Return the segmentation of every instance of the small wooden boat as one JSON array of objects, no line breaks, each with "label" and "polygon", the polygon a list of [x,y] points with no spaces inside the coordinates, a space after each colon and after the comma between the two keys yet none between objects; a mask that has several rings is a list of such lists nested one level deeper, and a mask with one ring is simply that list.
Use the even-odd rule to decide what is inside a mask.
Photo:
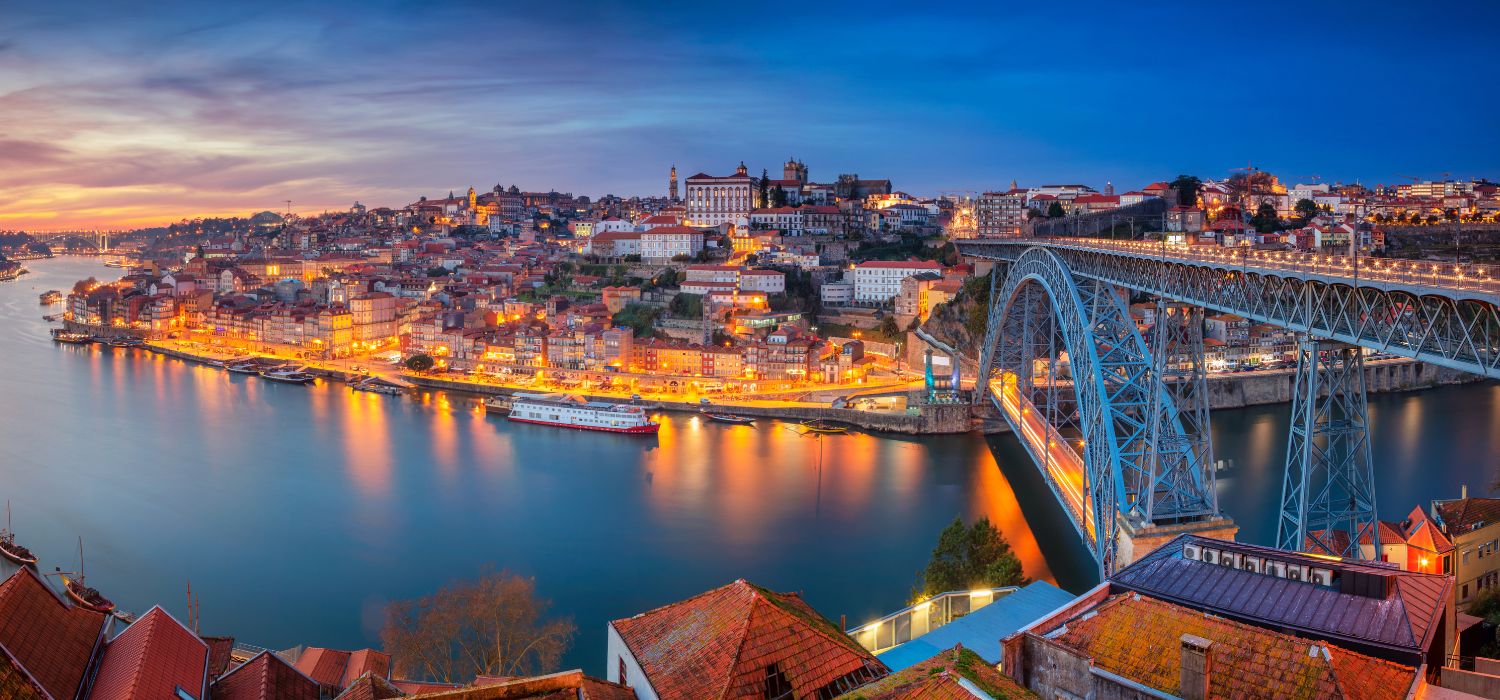
[{"label": "small wooden boat", "polygon": [[259,374],[261,370],[259,363],[252,360],[247,361],[229,362],[224,367],[228,372],[240,374]]},{"label": "small wooden boat", "polygon": [[848,433],[848,428],[820,421],[811,421],[800,424],[804,432],[818,434],[834,435]]},{"label": "small wooden boat", "polygon": [[63,319],[64,315],[60,313],[51,314],[43,315],[42,318],[44,321],[51,322],[57,322]]},{"label": "small wooden boat", "polygon": [[14,533],[10,528],[10,506],[7,500],[6,509],[7,522],[5,528],[0,530],[0,555],[20,566],[28,566],[35,567],[39,559],[25,547],[16,542]]},{"label": "small wooden boat", "polygon": [[110,614],[115,608],[115,604],[97,590],[86,585],[83,570],[83,554],[81,537],[79,543],[79,550],[80,564],[78,573],[73,573],[57,571],[64,585],[64,593],[79,606],[99,613]]},{"label": "small wooden boat", "polygon": [[303,384],[307,384],[315,381],[316,377],[299,369],[288,369],[283,368],[263,371],[259,375],[268,380],[282,383]]},{"label": "small wooden boat", "polygon": [[81,575],[77,578],[70,578],[66,575],[62,575],[66,595],[81,607],[101,613],[107,614],[113,611],[115,607],[114,603],[105,597],[96,589],[86,586]]},{"label": "small wooden boat", "polygon": [[90,335],[83,333],[70,332],[60,328],[58,329],[53,329],[51,333],[52,339],[57,342],[69,344],[77,344],[82,345],[94,342],[94,340]]},{"label": "small wooden boat", "polygon": [[376,377],[367,377],[349,382],[349,386],[352,390],[369,392],[387,395],[402,395],[406,390],[401,386]]},{"label": "small wooden boat", "polygon": [[139,347],[145,344],[141,338],[130,336],[116,336],[108,340],[107,344],[112,347],[127,348]]},{"label": "small wooden boat", "polygon": [[738,425],[754,425],[754,420],[748,417],[719,413],[705,413],[704,415],[709,419],[715,422]]}]

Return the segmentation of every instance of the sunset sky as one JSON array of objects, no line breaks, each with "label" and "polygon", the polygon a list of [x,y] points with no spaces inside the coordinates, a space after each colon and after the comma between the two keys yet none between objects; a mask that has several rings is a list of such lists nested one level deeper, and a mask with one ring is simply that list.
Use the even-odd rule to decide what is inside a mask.
[{"label": "sunset sky", "polygon": [[355,200],[384,207],[496,183],[587,194],[664,194],[667,168],[727,173],[742,159],[757,173],[795,155],[823,182],[844,171],[885,178],[915,195],[1063,181],[1132,188],[1185,171],[1215,178],[1249,162],[1291,178],[1396,183],[1403,176],[1500,177],[1500,96],[1492,76],[1500,58],[1500,2],[1443,3],[978,3],[969,8],[949,3],[515,3],[41,2],[0,0],[0,229],[142,226],[198,215],[242,214],[292,205],[299,213],[346,208]]}]

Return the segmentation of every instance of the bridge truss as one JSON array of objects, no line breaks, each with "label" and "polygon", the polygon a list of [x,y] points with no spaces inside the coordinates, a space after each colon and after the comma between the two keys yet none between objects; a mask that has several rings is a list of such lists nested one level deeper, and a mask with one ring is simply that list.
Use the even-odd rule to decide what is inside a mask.
[{"label": "bridge truss", "polygon": [[[1380,551],[1361,347],[1484,376],[1500,378],[1500,269],[1401,261],[1354,261],[1289,252],[1168,250],[1164,245],[1115,241],[1013,239],[960,242],[963,254],[997,262],[1007,273],[993,275],[989,324],[981,353],[981,381],[1017,431],[1040,432],[1022,420],[1033,407],[1061,434],[1076,434],[1080,454],[1075,457],[1092,513],[1073,517],[1106,574],[1113,568],[1117,517],[1162,524],[1218,515],[1202,346],[1203,314],[1206,308],[1289,329],[1301,335],[1277,542],[1283,548],[1349,557],[1366,557],[1369,544]],[[1068,485],[1052,463],[1068,461],[1069,450],[1051,450],[1052,427],[1046,440],[1022,440],[1065,505]],[[1126,289],[1157,297],[1149,347],[1128,314]]]},{"label": "bridge truss", "polygon": [[[1114,570],[1117,517],[1122,514],[1159,522],[1172,522],[1217,515],[1212,466],[1201,448],[1206,426],[1206,405],[1200,416],[1195,409],[1184,421],[1176,391],[1182,385],[1204,398],[1201,381],[1162,381],[1164,369],[1155,359],[1130,314],[1124,290],[1100,279],[1075,276],[1059,256],[1043,248],[1030,248],[1014,261],[1002,284],[992,275],[991,303],[979,379],[1020,436],[1058,498],[1067,506],[1081,485],[1085,513],[1069,507],[1070,515],[1106,575]],[[1046,437],[1041,437],[1026,418],[1032,409],[1046,415]],[[1201,334],[1189,366],[1202,367]],[[1021,397],[1013,407],[1004,393],[1011,383]],[[1069,472],[1074,443],[1082,456]],[[1172,352],[1194,346],[1177,342]]]}]

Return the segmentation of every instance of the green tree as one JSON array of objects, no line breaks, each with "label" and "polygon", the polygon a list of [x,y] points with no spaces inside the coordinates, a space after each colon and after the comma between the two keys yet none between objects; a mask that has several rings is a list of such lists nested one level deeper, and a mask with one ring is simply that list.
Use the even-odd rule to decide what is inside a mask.
[{"label": "green tree", "polygon": [[1298,200],[1294,206],[1294,210],[1298,217],[1304,221],[1309,220],[1318,214],[1319,210],[1315,202],[1309,199],[1304,198]]},{"label": "green tree", "polygon": [[420,354],[412,356],[406,360],[405,366],[412,371],[423,372],[430,370],[435,366],[435,361],[431,356],[424,354]]},{"label": "green tree", "polygon": [[1268,233],[1277,230],[1280,224],[1278,216],[1274,206],[1267,202],[1263,202],[1257,209],[1256,213],[1252,217],[1250,223],[1259,233]]},{"label": "green tree", "polygon": [[763,172],[759,181],[759,206],[763,207],[767,206],[770,199],[769,189],[770,183],[767,169],[763,168]]},{"label": "green tree", "polygon": [[678,293],[671,301],[668,308],[674,317],[688,319],[701,318],[703,311],[702,295],[687,293]]},{"label": "green tree", "polygon": [[1065,216],[1065,212],[1060,202],[1055,201],[1050,204],[1047,210],[1046,216],[1049,218],[1061,218]]},{"label": "green tree", "polygon": [[1170,187],[1177,193],[1179,204],[1183,206],[1196,206],[1198,201],[1202,186],[1202,180],[1194,175],[1181,174],[1170,183]]},{"label": "green tree", "polygon": [[899,336],[901,331],[893,315],[887,315],[882,320],[877,329],[879,333],[886,338],[894,341]]},{"label": "green tree", "polygon": [[919,583],[919,592],[923,598],[951,591],[979,588],[1022,585],[1026,580],[1021,563],[1002,534],[986,517],[982,517],[971,526],[965,526],[961,518],[957,518],[942,531]]},{"label": "green tree", "polygon": [[660,308],[639,304],[629,304],[613,316],[612,321],[615,326],[625,328],[631,328],[635,337],[640,338],[649,337],[653,331],[653,324],[660,312]]}]

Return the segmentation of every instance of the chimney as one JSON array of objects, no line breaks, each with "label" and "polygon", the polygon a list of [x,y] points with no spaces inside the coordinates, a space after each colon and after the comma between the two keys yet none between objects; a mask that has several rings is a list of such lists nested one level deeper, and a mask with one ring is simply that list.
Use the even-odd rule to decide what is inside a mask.
[{"label": "chimney", "polygon": [[1468,499],[1467,492],[1467,485],[1462,483],[1461,488],[1461,499]]},{"label": "chimney", "polygon": [[1212,642],[1206,639],[1189,634],[1183,634],[1180,639],[1181,649],[1180,696],[1186,700],[1206,700],[1210,697],[1211,657],[1210,653]]}]

